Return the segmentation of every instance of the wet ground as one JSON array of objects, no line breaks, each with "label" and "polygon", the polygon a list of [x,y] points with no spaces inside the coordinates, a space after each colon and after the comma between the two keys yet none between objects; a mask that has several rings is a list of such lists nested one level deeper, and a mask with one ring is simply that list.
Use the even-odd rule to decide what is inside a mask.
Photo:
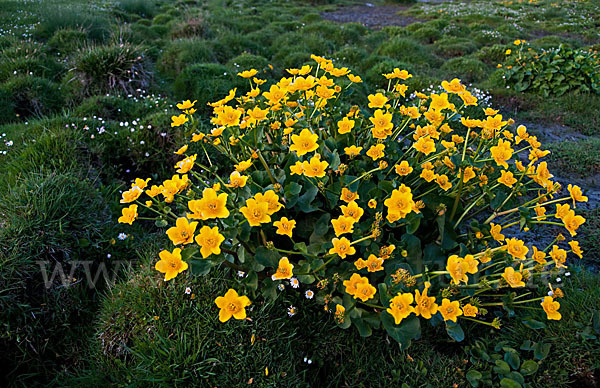
[{"label": "wet ground", "polygon": [[398,15],[399,12],[406,10],[411,6],[391,5],[374,5],[370,3],[364,4],[366,5],[342,7],[330,12],[325,12],[320,15],[325,19],[341,23],[348,23],[352,22],[359,23],[371,28],[376,29],[388,26],[404,26],[421,21],[411,17]]}]

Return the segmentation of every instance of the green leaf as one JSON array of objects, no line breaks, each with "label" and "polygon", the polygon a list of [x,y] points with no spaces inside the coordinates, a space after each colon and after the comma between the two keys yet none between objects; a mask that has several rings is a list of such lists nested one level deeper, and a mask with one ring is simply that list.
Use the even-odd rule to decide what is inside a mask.
[{"label": "green leaf", "polygon": [[511,370],[509,364],[502,360],[497,360],[495,361],[495,365],[497,365],[493,367],[493,369],[496,373],[500,375],[504,375],[509,374]]},{"label": "green leaf", "polygon": [[359,333],[361,337],[368,337],[372,334],[372,330],[368,323],[361,318],[359,317],[357,318],[353,318],[352,321],[358,330]]},{"label": "green leaf", "polygon": [[539,367],[538,363],[532,360],[525,360],[521,366],[520,373],[525,376],[532,375],[536,373]]},{"label": "green leaf", "polygon": [[500,387],[505,388],[522,388],[522,385],[516,381],[508,378],[503,378],[500,382]]},{"label": "green leaf", "polygon": [[318,188],[315,186],[310,186],[305,193],[298,198],[298,205],[301,212],[308,213],[319,209],[318,208],[311,206],[312,201],[314,200],[318,192]]},{"label": "green leaf", "polygon": [[275,300],[278,296],[277,289],[278,282],[275,282],[270,279],[271,278],[267,278],[262,281],[263,285],[261,288],[263,297],[271,302]]},{"label": "green leaf", "polygon": [[535,347],[534,352],[534,357],[539,360],[541,360],[545,359],[548,355],[550,351],[551,346],[550,344],[546,344],[542,342],[538,342]]},{"label": "green leaf", "polygon": [[532,329],[542,329],[546,328],[546,324],[545,323],[532,319],[528,319],[530,320],[523,320],[523,324]]},{"label": "green leaf", "polygon": [[513,351],[507,351],[504,356],[504,360],[510,365],[512,369],[516,370],[519,369],[520,363],[520,358],[518,354],[515,350],[511,350]]},{"label": "green leaf", "polygon": [[478,387],[479,385],[479,380],[481,380],[483,376],[480,372],[474,369],[472,369],[467,372],[466,377],[470,384],[474,387]]},{"label": "green leaf", "polygon": [[166,220],[162,219],[158,220],[156,220],[155,225],[155,226],[160,227],[165,227],[169,224],[168,223]]},{"label": "green leaf", "polygon": [[592,318],[592,326],[594,330],[597,334],[600,334],[600,311],[594,311]]},{"label": "green leaf", "polygon": [[424,269],[423,265],[422,256],[421,241],[416,236],[409,234],[404,234],[400,240],[405,244],[407,252],[408,253],[406,259],[410,265],[417,273],[421,273]]},{"label": "green leaf", "polygon": [[278,264],[279,255],[274,251],[270,250],[263,246],[261,246],[256,249],[255,256],[256,261],[260,264],[266,267],[270,267],[277,268]]},{"label": "green leaf", "polygon": [[416,316],[412,315],[402,320],[399,325],[396,325],[393,316],[386,311],[381,313],[381,321],[388,335],[399,343],[402,350],[406,350],[410,345],[412,339],[416,339],[421,335],[420,322]]},{"label": "green leaf", "polygon": [[447,321],[446,324],[446,330],[449,336],[453,339],[458,342],[460,342],[464,340],[465,336],[464,332],[461,326],[457,322]]},{"label": "green leaf", "polygon": [[201,259],[199,260],[190,260],[189,262],[191,274],[198,276],[202,276],[207,275],[210,271],[212,267],[212,260]]},{"label": "green leaf", "polygon": [[331,217],[330,213],[325,213],[316,221],[314,232],[319,235],[325,235],[329,229],[330,221]]},{"label": "green leaf", "polygon": [[191,246],[193,247],[188,247],[182,250],[181,252],[181,256],[183,261],[186,261],[190,259],[197,253],[198,253],[198,249],[199,248]]}]

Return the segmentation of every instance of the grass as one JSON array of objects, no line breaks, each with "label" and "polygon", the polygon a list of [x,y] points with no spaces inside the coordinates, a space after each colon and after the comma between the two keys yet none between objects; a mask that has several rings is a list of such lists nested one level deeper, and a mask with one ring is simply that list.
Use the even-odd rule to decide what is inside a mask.
[{"label": "grass", "polygon": [[[3,330],[0,342],[7,350],[1,360],[12,372],[2,377],[2,385],[200,385],[239,386],[251,382],[259,386],[367,386],[372,385],[467,386],[466,371],[478,367],[463,345],[447,342],[445,334],[430,329],[407,351],[401,351],[380,333],[369,339],[334,328],[328,315],[288,289],[273,306],[256,303],[253,322],[217,323],[213,302],[226,272],[213,279],[190,279],[165,286],[150,265],[163,240],[128,229],[132,238],[110,244],[123,229],[113,224],[120,212],[116,193],[133,178],[154,170],[156,182],[172,173],[173,153],[186,135],[169,125],[175,100],[198,99],[198,110],[207,113],[206,102],[217,100],[235,86],[246,92],[248,84],[234,74],[252,66],[269,76],[285,76],[285,69],[309,62],[311,53],[332,57],[365,79],[364,90],[387,86],[381,74],[399,66],[415,74],[407,83],[420,91],[454,76],[492,93],[493,104],[520,121],[565,125],[590,138],[548,144],[553,169],[592,182],[599,170],[600,95],[568,93],[561,97],[544,98],[507,89],[495,68],[514,39],[526,39],[542,49],[567,44],[573,47],[598,49],[598,5],[590,1],[491,2],[480,0],[415,5],[403,13],[419,20],[412,25],[370,29],[359,23],[338,24],[322,19],[320,12],[356,2],[344,0],[261,2],[251,0],[215,1],[125,0],[110,2],[99,1],[57,0],[51,6],[37,2],[0,0],[0,153],[0,192],[0,320]],[[535,386],[581,386],[597,377],[598,343],[591,338],[593,306],[598,306],[598,276],[572,270],[563,304],[568,319],[548,325],[553,355],[528,382]],[[129,259],[141,256],[141,267],[126,273],[117,287],[90,291],[84,287],[58,288],[42,293],[37,257],[65,262],[88,257],[103,263],[108,253]],[[517,350],[532,330],[512,323],[498,334],[470,327],[493,353],[495,344],[504,340]],[[592,257],[598,257],[598,211],[585,211],[588,221],[579,234],[582,247]],[[300,307],[300,314],[290,319],[285,312],[290,303]],[[182,291],[189,285],[197,297],[193,300]],[[367,98],[363,90],[354,95],[361,103]]]}]

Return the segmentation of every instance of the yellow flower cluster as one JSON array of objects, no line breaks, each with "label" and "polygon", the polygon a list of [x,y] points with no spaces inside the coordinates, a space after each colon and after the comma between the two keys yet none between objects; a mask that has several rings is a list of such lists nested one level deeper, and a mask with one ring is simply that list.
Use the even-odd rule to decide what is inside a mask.
[{"label": "yellow flower cluster", "polygon": [[[544,250],[507,235],[543,224],[560,224],[573,236],[585,220],[575,212],[576,202],[588,201],[579,187],[569,185],[566,197],[542,160],[547,154],[535,136],[489,107],[483,107],[458,79],[443,82],[444,93],[426,95],[417,91],[411,100],[405,81],[413,75],[399,68],[382,75],[389,80],[388,88],[369,95],[366,109],[347,103],[347,90],[362,79],[345,68],[337,68],[331,60],[313,55],[317,65],[286,70],[290,76],[273,83],[257,79],[254,68],[237,74],[249,81],[251,89],[243,95],[233,88],[222,100],[208,103],[213,110],[209,129],[202,130],[191,100],[177,105],[183,113],[172,117],[172,126],[184,126],[193,137],[175,153],[183,158],[174,166],[178,175],[148,188],[148,180],[136,179],[120,200],[128,205],[118,222],[131,224],[143,208],[153,213],[157,222],[174,223],[166,232],[175,249],[161,252],[156,267],[169,281],[188,268],[188,261],[211,262],[206,268],[219,265],[260,276],[260,287],[275,287],[285,281],[310,284],[318,280],[319,300],[335,304],[335,320],[340,326],[369,324],[361,317],[364,311],[375,311],[388,331],[386,313],[396,326],[415,318],[430,319],[439,314],[444,321],[470,320],[497,328],[498,320],[487,316],[489,307],[506,304],[504,297],[534,281],[545,285],[550,277],[565,268],[568,254],[583,256],[579,244],[559,236]],[[220,320],[245,319],[250,300],[231,289],[216,301]],[[540,301],[549,319],[560,319],[559,304],[554,297],[539,297],[517,302]],[[216,166],[210,156],[220,154],[230,162]],[[143,203],[140,199],[144,193],[150,198]]]}]

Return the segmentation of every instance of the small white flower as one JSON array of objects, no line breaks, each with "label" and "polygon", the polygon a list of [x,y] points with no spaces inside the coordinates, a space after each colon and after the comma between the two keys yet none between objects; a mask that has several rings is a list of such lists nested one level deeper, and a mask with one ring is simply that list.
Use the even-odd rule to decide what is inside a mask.
[{"label": "small white flower", "polygon": [[186,287],[185,291],[185,295],[186,293],[187,295],[191,294],[191,289],[190,287]]},{"label": "small white flower", "polygon": [[296,307],[292,306],[290,306],[289,308],[288,306],[287,312],[290,317],[292,317],[297,314],[297,310]]},{"label": "small white flower", "polygon": [[294,277],[290,278],[290,285],[294,288],[298,288],[300,284],[298,280]]},{"label": "small white flower", "polygon": [[314,296],[314,292],[310,289],[305,292],[305,297],[308,299],[312,299]]},{"label": "small white flower", "polygon": [[285,288],[284,284],[281,283],[277,286],[279,291],[283,291]]},{"label": "small white flower", "polygon": [[107,258],[109,258],[109,260],[112,256],[109,252],[107,255]]},{"label": "small white flower", "polygon": [[245,272],[241,271],[238,271],[237,273],[238,277],[243,277],[245,276]]},{"label": "small white flower", "polygon": [[547,295],[549,296],[553,296],[554,294],[552,290],[551,290],[549,291],[548,291]]},{"label": "small white flower", "polygon": [[560,283],[562,280],[560,277],[557,277],[556,280],[556,282]]},{"label": "small white flower", "polygon": [[123,233],[119,233],[118,238],[121,240],[125,240],[127,238],[127,234]]},{"label": "small white flower", "polygon": [[566,272],[564,275],[567,277],[568,277],[572,274],[570,272]]}]

